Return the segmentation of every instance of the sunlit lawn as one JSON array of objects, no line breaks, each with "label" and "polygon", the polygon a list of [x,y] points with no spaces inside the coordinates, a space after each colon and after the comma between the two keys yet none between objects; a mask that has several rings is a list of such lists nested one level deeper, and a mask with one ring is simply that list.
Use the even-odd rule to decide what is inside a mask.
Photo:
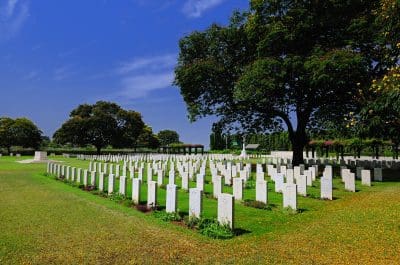
[{"label": "sunlit lawn", "polygon": [[[262,210],[244,206],[240,201],[235,204],[235,226],[243,233],[233,239],[223,241],[210,239],[184,227],[162,222],[151,214],[146,214],[69,185],[44,174],[46,164],[20,164],[15,162],[16,158],[2,157],[0,161],[0,264],[31,263],[69,263],[201,263],[281,263],[326,264],[357,263],[392,264],[400,261],[400,182],[373,183],[373,187],[364,187],[357,181],[357,193],[344,192],[344,186],[337,177],[334,181],[334,201],[319,200],[319,181],[314,182],[314,186],[308,188],[308,198],[298,197],[299,214],[291,215],[282,209],[282,195],[275,193],[273,183],[269,182],[269,201],[273,210]],[[217,216],[217,200],[204,197],[204,216],[212,218]],[[179,189],[178,209],[184,215],[188,210],[188,193]],[[90,162],[56,157],[67,164],[87,169]],[[159,205],[165,206],[165,189],[158,188]],[[244,199],[255,199],[255,192],[253,187],[245,190]],[[207,173],[205,191],[212,194],[211,176]],[[147,185],[142,183],[142,202],[146,203]],[[131,194],[131,182],[128,177],[127,195]],[[231,188],[225,185],[224,192],[231,193]],[[397,172],[383,172],[394,176]],[[116,180],[116,192],[120,181]],[[182,184],[179,177],[176,184]],[[195,183],[191,181],[190,186],[194,187]],[[163,181],[168,184],[168,177]],[[106,191],[108,181],[105,180]]]}]

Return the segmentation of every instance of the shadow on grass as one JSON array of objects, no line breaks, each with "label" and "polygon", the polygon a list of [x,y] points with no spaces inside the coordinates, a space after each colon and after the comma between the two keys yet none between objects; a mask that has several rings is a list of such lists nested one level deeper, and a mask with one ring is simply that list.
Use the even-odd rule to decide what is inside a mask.
[{"label": "shadow on grass", "polygon": [[242,235],[251,233],[251,231],[245,229],[239,228],[235,228],[234,227],[233,232],[235,235],[236,236],[240,236]]}]

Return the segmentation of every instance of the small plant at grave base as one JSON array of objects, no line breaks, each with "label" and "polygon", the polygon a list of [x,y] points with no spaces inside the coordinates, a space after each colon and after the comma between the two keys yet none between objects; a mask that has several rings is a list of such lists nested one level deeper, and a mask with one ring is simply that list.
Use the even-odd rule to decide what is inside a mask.
[{"label": "small plant at grave base", "polygon": [[255,189],[255,181],[253,180],[248,180],[245,185],[245,189]]},{"label": "small plant at grave base", "polygon": [[128,199],[125,200],[121,202],[123,203],[121,203],[122,205],[130,208],[134,206],[135,205],[133,201]]},{"label": "small plant at grave base", "polygon": [[85,185],[83,189],[86,191],[90,191],[89,192],[96,190],[98,188],[94,185],[87,185],[86,187]]},{"label": "small plant at grave base", "polygon": [[152,210],[148,208],[147,205],[142,204],[138,204],[134,207],[139,211],[145,213],[150,211]]},{"label": "small plant at grave base", "polygon": [[108,197],[109,199],[118,203],[120,203],[122,201],[126,199],[127,198],[123,195],[119,193],[112,193],[108,195]]},{"label": "small plant at grave base", "polygon": [[235,235],[232,229],[227,225],[221,225],[217,220],[213,219],[201,219],[199,224],[198,226],[201,234],[216,239],[229,239],[233,237]]},{"label": "small plant at grave base", "polygon": [[209,192],[205,192],[204,195],[205,197],[210,199],[214,199],[213,194]]},{"label": "small plant at grave base", "polygon": [[201,219],[202,218],[198,218],[194,216],[185,216],[184,218],[184,222],[187,227],[191,229],[193,229],[197,228],[199,223],[200,223]]},{"label": "small plant at grave base", "polygon": [[299,213],[299,211],[294,209],[290,207],[284,207],[286,208],[282,208],[283,213],[289,215],[294,215],[298,213]]},{"label": "small plant at grave base", "polygon": [[318,195],[314,194],[308,194],[307,197],[315,199],[319,199],[320,197]]},{"label": "small plant at grave base", "polygon": [[182,218],[178,212],[170,213],[168,213],[164,211],[154,211],[154,213],[153,213],[155,217],[161,219],[161,220],[166,222],[177,221],[181,221],[182,219]]},{"label": "small plant at grave base", "polygon": [[265,203],[254,200],[247,199],[243,201],[244,206],[252,207],[255,208],[260,209],[267,210],[271,211],[272,209],[273,208],[269,205],[265,204]]}]

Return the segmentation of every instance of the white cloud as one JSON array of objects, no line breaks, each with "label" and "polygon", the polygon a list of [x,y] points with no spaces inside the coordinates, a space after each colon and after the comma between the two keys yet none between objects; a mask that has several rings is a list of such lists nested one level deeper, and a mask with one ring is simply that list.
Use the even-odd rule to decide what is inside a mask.
[{"label": "white cloud", "polygon": [[160,89],[164,89],[171,86],[174,78],[174,69],[177,59],[176,54],[166,54],[157,56],[149,57],[136,58],[132,60],[122,63],[115,69],[115,73],[120,76],[120,82],[121,86],[119,91],[117,92],[117,96],[131,99],[144,98],[152,91]]},{"label": "white cloud", "polygon": [[184,14],[188,17],[197,18],[202,16],[203,12],[216,6],[220,4],[226,0],[188,0],[184,5],[182,10]]},{"label": "white cloud", "polygon": [[19,32],[29,16],[29,6],[27,1],[12,0],[8,0],[3,6],[0,6],[0,41],[8,40],[15,36]]},{"label": "white cloud", "polygon": [[162,72],[164,73],[151,74],[147,74],[134,76],[126,77],[121,80],[122,90],[118,94],[123,97],[131,99],[143,98],[150,92],[154,90],[161,89],[171,86],[174,78],[173,72]]},{"label": "white cloud", "polygon": [[58,67],[54,69],[53,74],[53,79],[57,81],[60,81],[65,79],[77,73],[76,72],[74,69],[72,65],[63,65],[65,66]]},{"label": "white cloud", "polygon": [[26,80],[33,80],[37,78],[39,74],[37,71],[33,70],[34,71],[31,71],[24,76],[23,79]]},{"label": "white cloud", "polygon": [[132,72],[141,70],[150,71],[156,71],[160,70],[173,68],[175,66],[177,59],[175,54],[166,54],[166,55],[151,57],[141,58],[137,58],[127,62],[122,63],[116,70],[118,74],[126,74]]}]

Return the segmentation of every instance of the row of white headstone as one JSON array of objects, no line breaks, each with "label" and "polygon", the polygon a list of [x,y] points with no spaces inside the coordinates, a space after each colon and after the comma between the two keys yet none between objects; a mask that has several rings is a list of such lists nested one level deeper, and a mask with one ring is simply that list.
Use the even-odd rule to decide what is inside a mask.
[{"label": "row of white headstone", "polygon": [[[47,174],[53,174],[60,178],[63,177],[70,181],[75,181],[81,184],[81,175],[83,171],[83,185],[88,186],[89,184],[89,171],[78,168],[52,163],[47,163]],[[230,226],[232,229],[234,226],[234,196],[230,194],[221,193],[217,196],[218,202],[218,220],[221,224]],[[199,188],[189,188],[189,216],[200,218],[202,214],[203,204],[203,190]],[[173,213],[177,211],[178,202],[177,195],[177,184],[168,184],[166,187],[166,212]],[[147,183],[147,206],[150,208],[157,206],[157,189],[159,185],[156,181],[150,180]],[[140,202],[141,186],[142,180],[138,178],[132,178],[132,192],[131,196],[134,203],[139,204]],[[119,176],[119,189],[118,193],[126,196],[127,177],[123,176]],[[114,193],[114,189],[116,178],[114,174],[108,174],[108,194]],[[105,184],[105,173],[99,173],[98,189],[104,192]],[[96,179],[96,171],[90,171],[90,185],[97,186]]]}]

